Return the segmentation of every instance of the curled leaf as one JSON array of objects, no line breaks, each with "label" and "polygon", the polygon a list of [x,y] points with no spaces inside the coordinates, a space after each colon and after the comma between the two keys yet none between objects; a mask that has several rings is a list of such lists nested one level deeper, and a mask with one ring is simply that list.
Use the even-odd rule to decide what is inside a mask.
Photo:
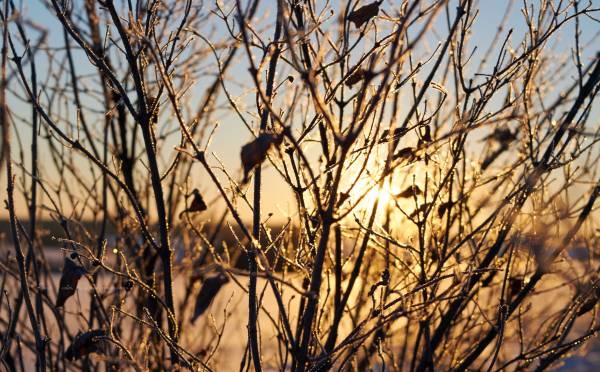
[{"label": "curled leaf", "polygon": [[379,11],[379,7],[382,2],[382,0],[365,5],[353,11],[347,17],[348,21],[353,22],[356,28],[360,28],[363,24],[367,22],[371,19],[377,16]]},{"label": "curled leaf", "polygon": [[401,198],[410,198],[422,194],[422,190],[416,185],[412,185],[408,187],[403,191],[395,195],[396,197]]},{"label": "curled leaf", "polygon": [[438,262],[440,258],[440,256],[437,250],[438,249],[434,249],[436,248],[432,249],[430,253],[430,257],[432,262]]},{"label": "curled leaf", "polygon": [[390,273],[388,269],[385,269],[382,273],[381,278],[378,282],[372,285],[369,291],[369,295],[371,298],[374,294],[377,288],[381,286],[388,286],[390,282]]},{"label": "curled leaf", "polygon": [[401,149],[395,154],[394,153],[393,159],[396,160],[398,159],[411,161],[415,159],[416,159],[416,151],[414,148],[410,147],[406,147]]},{"label": "curled leaf", "polygon": [[496,142],[502,145],[507,145],[517,139],[517,131],[513,132],[508,128],[502,128],[498,127],[491,134],[484,138],[484,140],[491,140]]},{"label": "curled leaf", "polygon": [[76,335],[72,343],[65,352],[65,358],[70,361],[73,361],[91,353],[105,353],[108,345],[107,342],[109,336],[107,334],[104,330],[93,330]]},{"label": "curled leaf", "polygon": [[349,199],[350,195],[349,193],[341,192],[339,195],[337,204],[338,206],[342,205],[345,201]]},{"label": "curled leaf", "polygon": [[242,147],[241,152],[241,159],[244,171],[244,178],[243,182],[246,183],[249,179],[249,174],[254,168],[262,163],[266,159],[268,151],[271,147],[280,145],[283,140],[283,136],[269,133],[261,133],[256,139]]},{"label": "curled leaf", "polygon": [[75,293],[79,279],[87,273],[85,269],[74,262],[69,258],[65,258],[64,266],[60,280],[59,286],[59,290],[57,296],[56,303],[56,307],[63,307],[67,299]]},{"label": "curled leaf", "polygon": [[205,279],[203,283],[197,298],[193,315],[192,314],[192,323],[207,310],[210,304],[224,285],[229,282],[229,278],[223,273],[218,274],[218,275]]},{"label": "curled leaf", "polygon": [[481,170],[484,170],[488,168],[501,154],[507,150],[509,149],[508,144],[501,144],[501,146],[490,154],[488,154],[481,164]]},{"label": "curled leaf", "polygon": [[207,206],[203,198],[198,189],[195,188],[192,192],[193,199],[189,207],[180,213],[180,218],[182,217],[184,213],[195,212],[199,212],[207,210]]},{"label": "curled leaf", "polygon": [[414,218],[420,213],[425,213],[431,205],[431,203],[423,203],[409,215],[410,218]]},{"label": "curled leaf", "polygon": [[379,141],[379,143],[384,143],[389,141],[398,139],[404,136],[408,131],[408,129],[404,128],[395,128],[390,137],[390,132],[388,128],[383,131]]},{"label": "curled leaf", "polygon": [[524,284],[524,282],[522,278],[516,277],[511,277],[509,278],[508,287],[508,298],[512,300],[521,290]]},{"label": "curled leaf", "polygon": [[577,312],[577,316],[581,316],[590,311],[594,308],[598,301],[598,298],[595,296],[591,296],[593,297],[588,298],[581,306]]},{"label": "curled leaf", "polygon": [[189,211],[194,212],[199,211],[203,211],[207,209],[207,205],[205,203],[198,189],[194,189],[193,192],[193,198],[192,203],[189,208]]},{"label": "curled leaf", "polygon": [[309,215],[308,219],[309,219],[310,222],[312,227],[317,228],[321,222],[321,219],[317,211],[315,214]]},{"label": "curled leaf", "polygon": [[453,203],[454,202],[448,201],[443,203],[438,207],[438,216],[441,218],[445,213],[448,210],[452,207]]},{"label": "curled leaf", "polygon": [[425,127],[424,132],[421,137],[422,142],[424,143],[428,143],[432,141],[431,130],[430,126],[425,124],[424,129]]},{"label": "curled leaf", "polygon": [[354,70],[354,72],[346,79],[345,84],[346,86],[351,87],[363,80],[366,76],[368,72],[361,67],[357,68],[359,69]]}]

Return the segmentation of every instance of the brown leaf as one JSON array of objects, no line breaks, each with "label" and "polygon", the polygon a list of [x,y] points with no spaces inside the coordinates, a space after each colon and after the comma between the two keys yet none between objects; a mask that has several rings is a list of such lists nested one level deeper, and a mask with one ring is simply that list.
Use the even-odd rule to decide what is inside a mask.
[{"label": "brown leaf", "polygon": [[180,218],[182,218],[184,213],[195,212],[199,212],[207,210],[207,206],[203,198],[198,189],[195,188],[192,192],[193,198],[191,203],[189,207],[181,212],[180,214]]},{"label": "brown leaf", "polygon": [[79,279],[86,274],[86,270],[82,267],[78,265],[69,258],[65,258],[64,266],[60,280],[59,286],[59,290],[57,296],[56,303],[56,307],[63,307],[67,299],[75,293]]},{"label": "brown leaf", "polygon": [[421,138],[423,142],[427,143],[432,141],[431,130],[430,126],[428,125],[424,125],[425,131]]},{"label": "brown leaf", "polygon": [[193,199],[189,209],[190,212],[203,211],[207,209],[207,206],[204,201],[198,189],[194,189],[193,192]]},{"label": "brown leaf", "polygon": [[488,155],[483,161],[481,165],[481,170],[486,170],[501,154],[509,148],[507,144],[501,144],[501,146]]},{"label": "brown leaf", "polygon": [[484,138],[484,140],[492,140],[499,143],[503,145],[507,145],[516,139],[518,131],[513,132],[508,128],[504,128],[498,127],[491,134]]},{"label": "brown leaf", "polygon": [[87,332],[78,334],[74,339],[72,343],[65,352],[65,358],[70,361],[73,361],[91,353],[104,353],[106,352],[108,336],[104,330],[92,330]]},{"label": "brown leaf", "polygon": [[350,193],[340,192],[338,199],[337,205],[339,206],[343,204],[350,196]]},{"label": "brown leaf", "polygon": [[591,296],[593,297],[588,298],[582,305],[577,312],[577,316],[581,316],[590,311],[593,309],[598,301],[598,298],[595,296]]},{"label": "brown leaf", "polygon": [[431,203],[423,203],[408,216],[411,218],[415,218],[420,212],[424,214],[431,205]]},{"label": "brown leaf", "polygon": [[283,140],[283,136],[269,133],[261,133],[256,139],[242,147],[241,152],[241,159],[244,171],[244,183],[248,182],[249,178],[249,174],[254,168],[262,163],[266,158],[268,152],[272,145],[279,146]]},{"label": "brown leaf", "polygon": [[379,141],[379,143],[383,143],[387,142],[391,140],[395,140],[404,136],[408,131],[406,128],[395,128],[390,138],[390,132],[388,128],[383,131]]},{"label": "brown leaf", "polygon": [[396,197],[401,198],[410,198],[422,194],[422,190],[416,185],[412,185],[408,187],[403,191],[395,195]]},{"label": "brown leaf", "polygon": [[194,312],[191,321],[193,322],[207,310],[210,304],[224,285],[229,282],[229,278],[223,273],[218,274],[218,275],[205,279],[203,283],[199,293],[197,297]]},{"label": "brown leaf", "polygon": [[438,252],[435,248],[431,250],[431,258],[432,262],[438,262],[440,257]]},{"label": "brown leaf", "polygon": [[521,290],[524,284],[524,282],[522,278],[516,277],[511,277],[510,279],[509,277],[508,290],[508,298],[512,300]]},{"label": "brown leaf", "polygon": [[345,84],[346,86],[351,87],[366,78],[366,71],[361,67],[360,67],[357,69],[346,79]]},{"label": "brown leaf", "polygon": [[445,213],[448,210],[452,207],[453,203],[454,202],[449,201],[448,202],[442,203],[438,208],[438,216],[441,218]]},{"label": "brown leaf", "polygon": [[378,287],[383,286],[388,286],[390,282],[390,273],[388,269],[385,269],[382,273],[381,278],[379,281],[372,285],[369,291],[369,296],[372,297]]},{"label": "brown leaf", "polygon": [[415,159],[416,157],[416,152],[414,148],[410,147],[407,147],[400,149],[393,157],[394,160],[399,159],[408,160],[409,162]]},{"label": "brown leaf", "polygon": [[321,219],[317,211],[315,214],[309,216],[308,218],[310,222],[312,227],[317,228],[321,222]]},{"label": "brown leaf", "polygon": [[383,0],[374,2],[356,9],[349,14],[347,20],[354,23],[356,28],[360,28],[363,24],[367,22],[371,19],[377,16],[379,11],[379,7]]}]

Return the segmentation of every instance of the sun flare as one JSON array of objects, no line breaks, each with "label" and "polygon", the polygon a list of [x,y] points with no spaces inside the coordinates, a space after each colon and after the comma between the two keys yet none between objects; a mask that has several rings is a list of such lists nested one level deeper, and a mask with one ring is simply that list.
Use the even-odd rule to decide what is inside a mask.
[{"label": "sun flare", "polygon": [[359,180],[350,192],[350,198],[353,203],[359,201],[358,206],[359,209],[365,209],[369,210],[377,201],[378,204],[378,210],[382,210],[394,200],[393,194],[394,196],[393,188],[387,180],[381,184],[370,178],[365,177],[364,179]]},{"label": "sun flare", "polygon": [[379,202],[379,206],[382,207],[386,206],[392,199],[392,192],[390,187],[389,182],[384,182],[382,186],[378,184],[371,188],[368,192],[365,198],[365,202],[369,205],[373,205],[377,201]]}]

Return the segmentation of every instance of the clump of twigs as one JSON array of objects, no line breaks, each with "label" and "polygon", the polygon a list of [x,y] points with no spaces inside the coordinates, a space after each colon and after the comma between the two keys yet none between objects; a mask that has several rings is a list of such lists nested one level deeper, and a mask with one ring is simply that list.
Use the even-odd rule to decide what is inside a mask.
[{"label": "clump of twigs", "polygon": [[598,117],[600,54],[596,47],[599,8],[590,1],[477,2],[472,0],[323,2],[319,1],[227,2],[160,1],[136,2],[48,0],[28,7],[19,2],[1,1],[2,36],[0,100],[1,146],[7,236],[0,243],[0,364],[9,370],[291,370],[296,372],[330,370],[545,370],[596,344],[599,286],[600,123]]}]

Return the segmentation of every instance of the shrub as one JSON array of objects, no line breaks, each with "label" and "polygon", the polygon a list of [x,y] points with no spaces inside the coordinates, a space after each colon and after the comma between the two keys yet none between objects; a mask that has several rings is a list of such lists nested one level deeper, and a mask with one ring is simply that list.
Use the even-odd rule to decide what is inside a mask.
[{"label": "shrub", "polygon": [[32,5],[3,1],[2,136],[11,242],[3,249],[0,302],[2,347],[0,357],[5,367],[42,370],[83,369],[167,369],[394,370],[545,369],[573,353],[597,333],[598,269],[599,124],[595,99],[599,91],[600,59],[594,44],[599,9],[584,1],[526,1],[501,5],[470,0],[342,2],[282,0],[268,2],[98,1],[71,2],[51,0]]}]

